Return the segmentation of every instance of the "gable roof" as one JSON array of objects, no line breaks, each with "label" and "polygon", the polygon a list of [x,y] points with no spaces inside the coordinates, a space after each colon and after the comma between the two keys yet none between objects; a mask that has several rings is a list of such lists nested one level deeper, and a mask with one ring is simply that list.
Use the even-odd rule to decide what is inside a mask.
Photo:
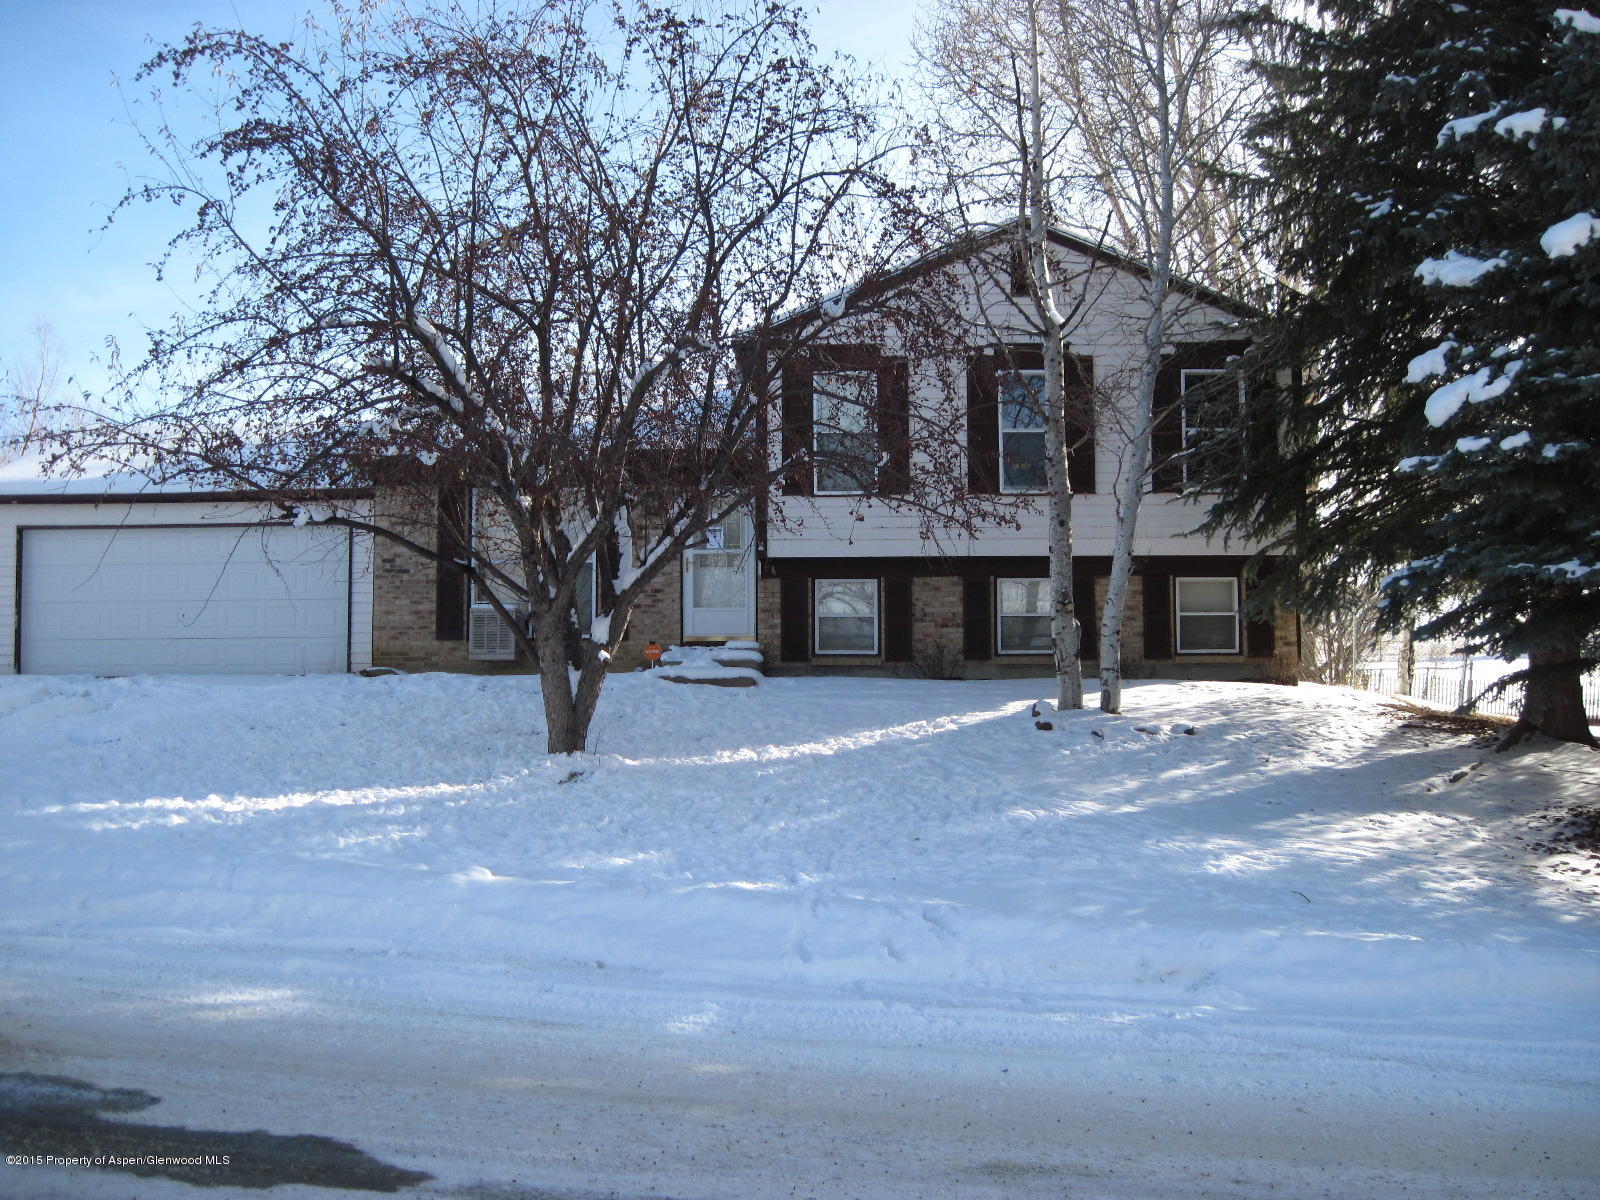
[{"label": "gable roof", "polygon": [[[937,249],[885,274],[788,313],[773,324],[775,330],[815,320],[829,303],[839,303],[835,298],[842,295],[847,311],[849,298],[857,296],[869,298],[888,293],[928,273],[973,256],[1015,235],[1023,219],[1019,217],[999,224],[975,226],[968,233]],[[1149,279],[1149,268],[1132,256],[1058,226],[1051,226],[1046,233],[1052,244],[1140,278]],[[1260,308],[1183,277],[1173,276],[1170,289],[1244,320],[1264,316]]]}]

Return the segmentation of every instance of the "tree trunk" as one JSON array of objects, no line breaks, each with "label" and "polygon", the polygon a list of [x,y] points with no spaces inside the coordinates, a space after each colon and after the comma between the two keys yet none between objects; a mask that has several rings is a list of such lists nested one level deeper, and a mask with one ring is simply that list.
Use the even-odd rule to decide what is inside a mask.
[{"label": "tree trunk", "polygon": [[1123,472],[1116,481],[1115,496],[1116,531],[1106,598],[1101,617],[1100,650],[1100,709],[1108,714],[1121,713],[1123,645],[1123,614],[1132,574],[1134,537],[1148,459],[1148,436],[1136,435],[1123,463]]},{"label": "tree trunk", "polygon": [[1051,601],[1051,633],[1058,692],[1056,707],[1058,711],[1084,708],[1081,657],[1081,625],[1075,610],[1073,552],[1072,493],[1067,465],[1063,412],[1060,403],[1064,365],[1063,351],[1059,339],[1052,339],[1045,351],[1047,380],[1053,380],[1058,403],[1051,408],[1046,440],[1048,461],[1049,505],[1049,570]]},{"label": "tree trunk", "polygon": [[1582,691],[1582,656],[1576,646],[1530,654],[1530,669],[1521,714],[1497,747],[1503,751],[1536,733],[1555,739],[1596,747],[1597,743],[1588,723]]},{"label": "tree trunk", "polygon": [[1057,711],[1082,709],[1081,625],[1075,613],[1072,509],[1073,499],[1066,439],[1065,323],[1058,302],[1049,248],[1043,153],[1044,134],[1037,10],[1030,8],[1031,62],[1029,102],[1032,151],[1027,166],[1029,260],[1034,294],[1045,336],[1043,349],[1046,464],[1046,485],[1049,490],[1049,566],[1052,649],[1058,688]]},{"label": "tree trunk", "polygon": [[1123,676],[1123,615],[1132,573],[1137,521],[1150,465],[1155,389],[1167,324],[1164,308],[1168,258],[1159,259],[1147,296],[1148,308],[1139,380],[1134,395],[1133,431],[1115,485],[1115,535],[1107,594],[1102,614],[1100,645],[1100,708],[1106,713],[1120,714]]},{"label": "tree trunk", "polygon": [[1398,658],[1397,671],[1397,693],[1404,695],[1412,695],[1415,681],[1415,655],[1414,630],[1408,626],[1404,631]]},{"label": "tree trunk", "polygon": [[1154,399],[1169,323],[1168,308],[1176,230],[1175,181],[1176,142],[1166,55],[1166,9],[1156,9],[1155,59],[1148,69],[1154,90],[1158,141],[1156,151],[1158,206],[1154,215],[1141,358],[1131,423],[1132,435],[1116,484],[1116,531],[1107,597],[1102,619],[1100,671],[1102,712],[1121,713],[1123,610],[1133,567],[1134,536],[1150,462]]},{"label": "tree trunk", "polygon": [[591,699],[586,712],[574,692],[573,680],[562,635],[564,622],[549,621],[540,623],[536,634],[540,668],[541,688],[547,733],[547,752],[553,755],[582,753],[586,747],[589,721],[595,701]]}]

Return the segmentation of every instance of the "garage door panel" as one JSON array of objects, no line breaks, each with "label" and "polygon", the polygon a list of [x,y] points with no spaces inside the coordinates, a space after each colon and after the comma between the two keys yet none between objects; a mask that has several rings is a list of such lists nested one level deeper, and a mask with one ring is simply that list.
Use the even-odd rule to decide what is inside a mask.
[{"label": "garage door panel", "polygon": [[345,670],[348,614],[348,542],[342,531],[285,528],[253,530],[140,527],[136,528],[27,530],[24,535],[22,610],[23,671],[34,673],[319,673]]}]

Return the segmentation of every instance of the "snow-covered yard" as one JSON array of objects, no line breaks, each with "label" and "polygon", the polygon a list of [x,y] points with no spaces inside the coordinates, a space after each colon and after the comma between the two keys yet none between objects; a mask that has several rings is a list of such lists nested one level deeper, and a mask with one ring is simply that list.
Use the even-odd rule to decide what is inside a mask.
[{"label": "snow-covered yard", "polygon": [[[1595,801],[1600,757],[1577,747],[1496,756],[1464,737],[1404,722],[1369,695],[1312,687],[1152,682],[1130,688],[1128,717],[1070,714],[1041,732],[1028,715],[1039,681],[956,683],[860,679],[774,679],[744,690],[674,685],[636,674],[609,682],[585,760],[545,757],[533,680],[450,676],[268,680],[0,680],[0,952],[16,966],[7,999],[48,1026],[46,999],[71,1009],[76,994],[183,1011],[209,1027],[259,1017],[314,1031],[345,1007],[381,1028],[389,1000],[444,1039],[479,1022],[562,1026],[643,1046],[711,1039],[726,1059],[782,1052],[824,1070],[958,1052],[966,1063],[1024,1058],[1040,1088],[1092,1076],[1091,1063],[1166,1061],[1157,1089],[1244,1112],[1265,1077],[1307,1076],[1334,1090],[1352,1128],[1434,1083],[1502,1130],[1519,1107],[1592,1129],[1600,1015],[1600,876],[1558,871],[1518,840],[1543,837],[1552,806]],[[1482,1195],[1582,1195],[1585,1154],[1546,1122],[1549,1144],[1523,1139],[1548,1178],[1511,1155]],[[629,1175],[639,1186],[695,1195],[752,1195],[725,1163],[675,1177]],[[834,1190],[812,1179],[798,1195],[933,1195],[929,1187]],[[1453,1196],[1490,1170],[1443,1165],[1430,1179]],[[450,1146],[408,1160],[451,1178]],[[1023,1194],[1045,1182],[1025,1172],[994,1194]],[[477,1146],[474,1169],[511,1158]]]}]

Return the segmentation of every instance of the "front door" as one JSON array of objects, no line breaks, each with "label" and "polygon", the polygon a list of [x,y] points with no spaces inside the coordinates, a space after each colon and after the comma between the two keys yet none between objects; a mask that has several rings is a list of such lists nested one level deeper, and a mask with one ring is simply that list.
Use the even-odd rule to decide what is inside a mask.
[{"label": "front door", "polygon": [[683,604],[683,635],[684,639],[753,639],[755,635],[755,560],[751,523],[743,513],[730,514],[721,525],[710,527],[696,545],[684,553]]}]

